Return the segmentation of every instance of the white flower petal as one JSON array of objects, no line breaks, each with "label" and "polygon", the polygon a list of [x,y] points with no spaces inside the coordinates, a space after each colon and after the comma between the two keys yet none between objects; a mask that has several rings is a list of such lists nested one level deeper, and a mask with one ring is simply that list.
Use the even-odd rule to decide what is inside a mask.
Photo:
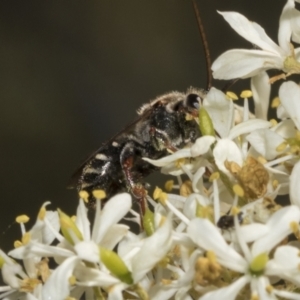
[{"label": "white flower petal", "polygon": [[228,100],[223,92],[212,87],[206,96],[203,102],[203,106],[209,114],[212,120],[215,129],[222,138],[227,137],[231,128],[233,124],[234,114],[234,107],[233,102]]},{"label": "white flower petal", "polygon": [[258,129],[267,128],[271,127],[271,123],[267,121],[258,119],[251,119],[239,124],[232,128],[228,137],[229,139],[233,139],[232,140],[241,135],[244,134],[251,132]]},{"label": "white flower petal", "polygon": [[300,294],[298,293],[294,293],[284,290],[282,290],[274,289],[274,293],[275,295],[280,297],[280,299],[293,300],[300,300]]},{"label": "white flower petal", "polygon": [[257,119],[260,119],[267,120],[267,116],[269,105],[271,86],[269,82],[269,77],[267,73],[266,72],[262,72],[251,78],[251,88],[255,105],[255,115]]},{"label": "white flower petal", "polygon": [[[36,223],[35,223],[30,231],[31,239],[32,240],[38,241],[46,244],[50,244],[55,239],[56,235],[59,231],[60,226],[59,221],[58,213],[55,211],[46,211],[46,213],[43,219],[37,218]],[[51,203],[49,202],[45,202],[42,207],[47,208],[45,207]],[[46,225],[48,224],[46,223],[51,224],[51,229]]]},{"label": "white flower petal", "polygon": [[108,296],[107,300],[122,300],[124,299],[123,296],[122,292],[125,287],[124,288],[124,284],[119,284],[112,286],[109,290]]},{"label": "white flower petal", "polygon": [[275,150],[279,145],[285,141],[282,137],[275,132],[269,129],[259,129],[250,133],[246,138],[246,139],[252,146],[256,151],[268,160],[271,160],[278,156],[279,152]]},{"label": "white flower petal", "polygon": [[254,241],[262,237],[266,234],[268,233],[269,229],[266,225],[257,223],[254,223],[252,224],[241,226],[240,230],[245,242],[249,243]]},{"label": "white flower petal", "polygon": [[234,50],[229,50],[220,55],[213,63],[211,68],[213,72],[213,77],[216,79],[222,79],[227,80],[237,78],[246,78],[254,76],[258,74],[263,71],[274,68],[277,69],[283,69],[283,59],[271,53],[261,50],[255,50],[233,49]]},{"label": "white flower petal", "polygon": [[96,244],[92,241],[84,241],[82,242],[76,243],[75,247],[74,245],[74,249],[76,252],[78,257],[83,260],[94,263],[98,263],[99,261],[99,248],[97,244]]},{"label": "white flower petal", "polygon": [[100,215],[95,216],[100,219],[94,221],[99,227],[93,229],[93,236],[92,238],[98,245],[104,236],[109,228],[114,224],[120,221],[129,211],[131,207],[132,203],[131,196],[127,193],[121,193],[123,194],[118,194],[110,199],[106,204],[103,209]]},{"label": "white flower petal", "polygon": [[297,205],[299,208],[300,206],[300,190],[299,186],[300,180],[300,161],[295,164],[290,177],[290,199],[291,203]]},{"label": "white flower petal", "polygon": [[11,287],[17,289],[21,288],[20,287],[20,278],[16,275],[22,274],[23,276],[24,272],[19,264],[12,264],[4,263],[2,267],[2,273],[3,281]]},{"label": "white flower petal", "polygon": [[251,250],[253,257],[254,257],[262,253],[268,252],[281,241],[290,234],[292,230],[290,224],[293,222],[299,223],[300,219],[300,211],[298,207],[294,205],[292,205],[283,208],[274,213],[271,217],[266,224],[269,228],[269,232],[261,238],[254,242]]},{"label": "white flower petal", "polygon": [[291,21],[293,17],[294,7],[295,5],[293,0],[288,0],[286,4],[283,9],[282,13],[280,17],[279,23],[278,40],[280,46],[284,51],[287,56],[290,52],[290,42],[292,31],[292,23]]},{"label": "white flower petal", "polygon": [[172,154],[157,160],[153,160],[148,158],[144,158],[142,159],[156,166],[161,167],[165,166],[171,163],[172,162],[177,160],[181,158],[189,157],[191,156],[190,149],[188,148],[183,149],[179,150]]},{"label": "white flower petal", "polygon": [[268,277],[264,276],[260,276],[257,278],[252,279],[251,284],[252,293],[257,293],[258,299],[271,300],[277,300],[276,295],[275,297],[274,293],[268,291],[267,287],[270,286],[270,282]]},{"label": "white flower petal", "polygon": [[122,239],[128,232],[129,231],[129,227],[125,225],[121,224],[115,224],[110,227],[101,241],[101,246],[107,249],[113,250],[114,248]]},{"label": "white flower petal", "polygon": [[232,248],[228,245],[216,227],[207,219],[198,218],[194,219],[189,223],[187,231],[191,239],[200,247],[208,251],[212,251],[215,253],[221,264],[229,268],[238,272],[244,272],[246,267],[247,263],[243,257]]},{"label": "white flower petal", "polygon": [[274,256],[273,258],[276,263],[284,269],[289,270],[297,270],[297,266],[300,264],[299,249],[295,247],[287,245],[286,245],[278,247],[275,251]]},{"label": "white flower petal", "polygon": [[[161,286],[161,284],[157,284],[152,287],[151,288],[149,295],[150,299],[159,300],[173,299],[177,299],[177,298],[173,298],[173,296],[176,292],[178,289],[177,287],[169,286]],[[178,298],[178,299],[182,299],[187,300],[187,298]]]},{"label": "white flower petal", "polygon": [[286,119],[288,120],[284,120],[277,124],[273,129],[275,132],[285,139],[294,137],[295,136],[297,131],[292,120],[290,119]]},{"label": "white flower petal", "polygon": [[260,48],[268,51],[275,54],[280,55],[282,51],[278,45],[273,42],[265,32],[265,30],[258,24],[254,22],[250,22],[247,18],[240,14],[236,12],[219,12],[234,30],[241,36],[247,40],[251,43],[254,44]]},{"label": "white flower petal", "polygon": [[208,136],[205,136],[198,138],[192,146],[190,150],[190,154],[193,158],[194,157],[205,154],[206,153],[209,151],[210,147],[215,141],[216,140],[215,137],[206,135]]},{"label": "white flower petal", "polygon": [[208,300],[221,299],[232,300],[236,299],[237,296],[240,291],[250,280],[247,276],[243,276],[228,286],[223,288],[219,288],[215,291],[209,292],[207,293],[203,296],[198,299],[200,300]]},{"label": "white flower petal", "polygon": [[87,216],[87,209],[82,199],[80,199],[79,202],[79,204],[77,208],[76,220],[76,224],[83,236],[86,241],[90,240],[90,223]]},{"label": "white flower petal", "polygon": [[300,130],[300,107],[299,103],[300,95],[300,88],[295,82],[289,81],[282,84],[279,90],[279,96],[281,103],[285,110],[289,115],[294,122],[298,130]]},{"label": "white flower petal", "polygon": [[74,270],[74,274],[76,278],[79,282],[77,284],[81,286],[90,286],[88,287],[95,286],[107,287],[109,286],[120,283],[120,280],[100,270],[94,268],[90,268],[85,266],[82,264],[78,264]]},{"label": "white flower petal", "polygon": [[300,12],[298,10],[294,9],[292,13],[291,26],[292,24],[292,40],[297,43],[299,44],[300,42]]},{"label": "white flower petal", "polygon": [[57,256],[68,257],[74,255],[74,253],[68,249],[64,249],[59,247],[46,245],[44,244],[33,242],[31,242],[25,246],[22,246],[14,249],[9,252],[8,254],[13,257],[17,259],[23,259],[34,258],[35,256],[42,257],[48,257]]},{"label": "white flower petal", "polygon": [[137,254],[133,257],[132,262],[132,272],[135,284],[136,283],[141,280],[146,274],[148,272],[165,256],[170,249],[171,243],[171,238],[172,228],[171,219],[169,216],[165,221],[163,225],[152,235],[144,240],[144,242],[141,248]]},{"label": "white flower petal", "polygon": [[70,292],[70,286],[69,279],[73,272],[73,270],[78,263],[80,261],[78,257],[74,256],[65,260],[60,266],[55,269],[47,280],[43,287],[42,291],[43,299],[47,300],[58,299],[66,299]]},{"label": "white flower petal", "polygon": [[243,159],[241,151],[236,144],[232,140],[228,139],[222,139],[217,142],[217,143],[213,151],[213,156],[214,154],[215,161],[219,169],[226,174],[230,176],[231,176],[230,172],[227,169],[224,164],[226,162],[224,161],[235,162],[241,167],[243,163]]}]

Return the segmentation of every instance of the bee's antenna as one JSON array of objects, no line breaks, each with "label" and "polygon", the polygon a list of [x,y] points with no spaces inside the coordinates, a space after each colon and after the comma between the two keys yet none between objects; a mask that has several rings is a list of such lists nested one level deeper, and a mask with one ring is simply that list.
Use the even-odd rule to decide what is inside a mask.
[{"label": "bee's antenna", "polygon": [[197,21],[199,31],[201,36],[203,47],[205,54],[206,59],[207,77],[207,84],[206,89],[209,91],[212,85],[212,77],[211,64],[211,60],[209,48],[205,32],[201,19],[196,0],[192,0],[193,6]]}]

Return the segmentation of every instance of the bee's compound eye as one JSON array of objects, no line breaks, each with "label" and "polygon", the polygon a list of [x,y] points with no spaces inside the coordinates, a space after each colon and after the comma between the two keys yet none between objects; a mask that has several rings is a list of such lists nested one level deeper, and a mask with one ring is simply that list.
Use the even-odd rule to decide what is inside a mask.
[{"label": "bee's compound eye", "polygon": [[189,107],[195,109],[199,109],[199,105],[200,99],[199,95],[195,94],[190,94],[187,96],[186,105]]}]

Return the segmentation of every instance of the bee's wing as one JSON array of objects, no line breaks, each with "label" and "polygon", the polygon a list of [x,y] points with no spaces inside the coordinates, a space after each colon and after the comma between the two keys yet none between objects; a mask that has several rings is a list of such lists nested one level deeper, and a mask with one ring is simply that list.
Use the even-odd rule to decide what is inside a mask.
[{"label": "bee's wing", "polygon": [[138,123],[146,119],[151,115],[152,111],[150,108],[149,110],[147,110],[134,121],[126,126],[126,127],[110,139],[108,140],[104,143],[86,159],[84,161],[80,166],[73,174],[67,186],[68,189],[72,189],[77,187],[80,177],[86,165],[100,150],[101,149],[116,139],[121,135],[127,132],[129,132],[133,130],[137,123]]}]

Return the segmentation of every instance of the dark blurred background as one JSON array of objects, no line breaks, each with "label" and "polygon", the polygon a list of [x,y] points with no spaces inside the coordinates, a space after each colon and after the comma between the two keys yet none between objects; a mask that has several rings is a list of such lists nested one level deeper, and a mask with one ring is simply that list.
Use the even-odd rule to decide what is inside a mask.
[{"label": "dark blurred background", "polygon": [[[8,251],[12,246],[12,241],[20,237],[18,225],[12,225],[17,214],[27,214],[34,218],[42,203],[47,200],[51,200],[53,209],[59,207],[73,215],[78,202],[76,192],[65,188],[71,175],[84,159],[104,141],[119,131],[136,116],[137,107],[159,95],[172,90],[185,91],[189,86],[204,87],[206,83],[205,60],[193,10],[190,1],[158,0],[147,1],[139,0],[115,1],[111,0],[83,1],[79,0],[65,1],[17,1],[11,0],[0,2],[0,135],[1,139],[0,156],[1,175],[0,182],[1,206],[0,229],[0,247]],[[229,48],[252,48],[250,44],[236,34],[216,11],[236,10],[262,25],[273,39],[277,41],[278,19],[285,1],[263,0],[259,1],[233,0],[197,0],[207,34],[212,60]],[[248,87],[249,81],[244,81],[231,89],[239,92],[241,83]],[[225,82],[215,82],[216,87],[223,88]]]}]

